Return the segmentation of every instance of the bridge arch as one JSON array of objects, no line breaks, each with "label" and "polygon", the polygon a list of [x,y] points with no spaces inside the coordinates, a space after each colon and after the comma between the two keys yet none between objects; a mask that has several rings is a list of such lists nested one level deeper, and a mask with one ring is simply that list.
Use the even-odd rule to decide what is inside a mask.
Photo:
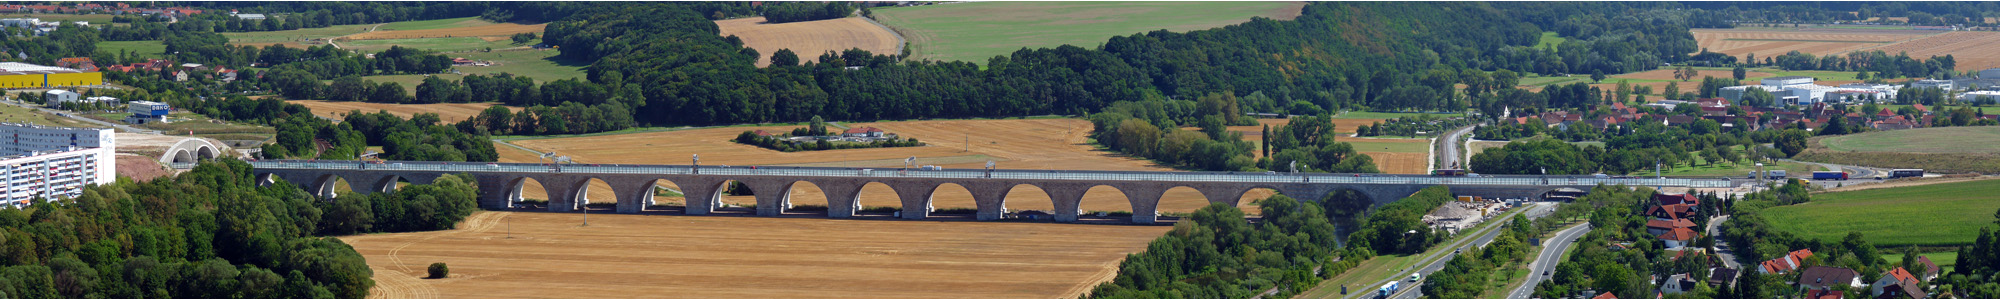
[{"label": "bridge arch", "polygon": [[[595,177],[584,177],[574,180],[576,181],[568,184],[568,194],[563,204],[563,208],[580,209],[586,209],[591,202],[592,198],[602,198],[617,199],[621,192],[614,188],[610,188],[609,183],[603,179]],[[599,187],[603,187],[604,192],[610,193],[608,196],[593,197],[593,190],[597,190]],[[555,208],[555,199],[551,199],[551,209]],[[627,191],[624,193],[635,193],[632,191]]]},{"label": "bridge arch", "polygon": [[[537,200],[548,201],[548,196],[549,192],[544,183],[530,176],[522,176],[508,180],[503,189],[506,193],[505,197],[508,208],[533,208],[538,205],[528,204],[530,193],[527,192],[531,187],[541,192],[542,198]],[[548,202],[544,202],[539,206],[546,207],[550,207]]]},{"label": "bridge arch", "polygon": [[162,164],[181,163],[194,163],[203,160],[212,159],[222,156],[221,148],[210,142],[205,139],[199,138],[187,138],[179,141],[165,150],[159,160]]},{"label": "bridge arch", "polygon": [[[332,199],[338,196],[337,191],[339,183],[347,182],[344,178],[332,173],[318,175],[308,183],[299,186],[311,193],[325,199]],[[350,182],[349,186],[352,186]]]}]

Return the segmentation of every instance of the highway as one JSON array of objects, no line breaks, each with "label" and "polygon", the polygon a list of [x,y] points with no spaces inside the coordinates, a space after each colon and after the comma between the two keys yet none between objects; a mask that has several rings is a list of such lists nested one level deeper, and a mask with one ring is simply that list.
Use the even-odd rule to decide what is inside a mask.
[{"label": "highway", "polygon": [[1588,223],[1583,223],[1558,232],[1554,237],[1544,241],[1544,247],[1535,260],[1529,264],[1530,272],[1527,282],[1508,295],[1508,299],[1527,299],[1533,296],[1534,288],[1541,282],[1549,279],[1560,262],[1556,261],[1573,246],[1575,241],[1591,231]]},{"label": "highway", "polygon": [[737,175],[754,176],[825,177],[1013,179],[1057,180],[1138,181],[1293,183],[1377,184],[1524,186],[1589,186],[1594,185],[1673,186],[1707,188],[1730,187],[1730,180],[1716,179],[1656,178],[1618,178],[1514,176],[1450,177],[1418,175],[1252,172],[1186,172],[972,169],[943,170],[840,168],[701,165],[557,164],[513,163],[318,161],[293,160],[250,161],[251,166],[261,169],[392,171],[464,173],[637,174]]},{"label": "highway", "polygon": [[1443,136],[1445,143],[1441,151],[1443,160],[1439,167],[1449,169],[1467,169],[1464,165],[1463,158],[1470,153],[1460,153],[1464,148],[1465,144],[1463,137],[1468,134],[1480,124],[1473,124],[1451,132]]},{"label": "highway", "polygon": [[[1476,251],[1493,240],[1502,232],[1501,228],[1515,216],[1524,215],[1531,218],[1537,218],[1544,216],[1553,211],[1553,203],[1548,203],[1539,202],[1520,207],[1527,210],[1519,215],[1511,215],[1497,219],[1485,221],[1490,223],[1471,234],[1477,234],[1476,238],[1460,240],[1448,246],[1439,246],[1438,249],[1457,249],[1461,251]],[[1358,292],[1351,292],[1346,298],[1352,299],[1373,298],[1376,294],[1375,289],[1393,280],[1403,280],[1405,285],[1396,293],[1388,298],[1397,299],[1413,299],[1421,297],[1422,282],[1407,282],[1407,278],[1411,273],[1406,270],[1389,279],[1358,287]],[[1418,263],[1420,267],[1414,273],[1428,275],[1442,269],[1457,253],[1449,252],[1442,252],[1434,257],[1428,257]]]}]

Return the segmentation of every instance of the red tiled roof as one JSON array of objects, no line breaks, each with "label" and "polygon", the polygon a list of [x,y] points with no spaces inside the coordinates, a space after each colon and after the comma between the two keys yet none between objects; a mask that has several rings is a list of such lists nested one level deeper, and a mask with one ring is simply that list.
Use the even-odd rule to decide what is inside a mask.
[{"label": "red tiled roof", "polygon": [[1807,299],[1844,299],[1843,293],[1832,290],[1810,290],[1806,298]]},{"label": "red tiled roof", "polygon": [[1668,205],[1681,204],[1698,205],[1700,201],[1699,198],[1691,194],[1654,194],[1653,197],[1657,205]]},{"label": "red tiled roof", "polygon": [[1676,218],[1678,219],[1668,220],[1652,219],[1647,221],[1647,227],[1652,228],[1670,229],[1679,228],[1689,228],[1694,227],[1694,224],[1686,219],[1682,218]]},{"label": "red tiled roof", "polygon": [[1696,233],[1694,231],[1687,228],[1674,228],[1674,229],[1662,234],[1658,238],[1663,240],[1680,241],[1687,241],[1692,240],[1696,237]]},{"label": "red tiled roof", "polygon": [[1925,266],[1926,270],[1926,274],[1934,275],[1938,274],[1940,270],[1938,266],[1931,260],[1926,256],[1918,256],[1918,262]]},{"label": "red tiled roof", "polygon": [[1593,299],[1619,299],[1613,293],[1609,292],[1605,292],[1592,298]]},{"label": "red tiled roof", "polygon": [[1905,269],[1901,267],[1896,267],[1885,274],[1885,276],[1893,276],[1897,281],[1914,284],[1919,282],[1919,280]]},{"label": "red tiled roof", "polygon": [[859,127],[855,128],[851,128],[844,131],[843,133],[848,134],[866,133],[883,132],[882,130],[876,128],[870,127]]}]

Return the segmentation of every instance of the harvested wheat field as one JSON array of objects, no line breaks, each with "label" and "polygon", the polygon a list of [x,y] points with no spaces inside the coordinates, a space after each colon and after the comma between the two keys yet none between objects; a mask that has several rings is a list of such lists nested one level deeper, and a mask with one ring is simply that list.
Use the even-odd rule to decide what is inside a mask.
[{"label": "harvested wheat field", "polygon": [[1699,46],[1710,51],[1740,57],[1752,53],[1767,57],[1779,55],[1794,51],[1819,55],[1836,54],[1859,50],[1869,50],[1895,43],[1920,39],[1941,33],[1940,31],[1848,29],[1767,29],[1742,28],[1738,29],[1695,29],[1691,31]]},{"label": "harvested wheat field", "polygon": [[[902,167],[904,158],[917,157],[918,164],[938,165],[948,169],[976,169],[993,160],[1002,169],[1046,169],[1172,171],[1149,161],[1097,150],[1086,141],[1092,125],[1087,121],[1075,119],[1021,119],[1013,120],[972,120],[916,121],[846,124],[850,127],[869,126],[926,142],[929,146],[915,147],[783,152],[734,143],[730,140],[745,130],[787,131],[800,126],[731,127],[565,138],[513,141],[517,145],[540,151],[553,151],[583,163],[687,164],[694,154],[700,154],[704,165],[736,165],[847,167],[892,169]],[[1132,209],[1120,191],[1107,187],[1096,187],[1085,194],[1081,209],[1088,211],[1128,211]],[[1161,212],[1190,212],[1206,205],[1206,199],[1193,189],[1177,188],[1167,191],[1158,206]],[[1006,206],[1012,210],[1049,210],[1054,207],[1047,194],[1035,187],[1019,186],[1009,194]],[[970,193],[958,187],[946,184],[933,195],[934,208],[975,208]],[[864,206],[900,207],[896,193],[883,184],[870,184],[861,189],[860,204]],[[824,193],[809,183],[800,183],[790,191],[794,205],[824,205]],[[498,144],[503,162],[540,162],[534,154]],[[588,193],[591,203],[616,203],[606,184],[594,181],[591,190],[608,192]],[[523,190],[525,198],[547,198],[537,182]],[[751,196],[737,196],[724,199],[725,203],[741,205],[756,203]],[[1246,194],[1243,199],[1259,199],[1273,194],[1261,189]],[[684,199],[677,197],[659,197],[657,203],[681,203]],[[1246,211],[1256,213],[1255,206],[1245,206]]]},{"label": "harvested wheat field", "polygon": [[[738,217],[692,217],[669,215],[590,215],[589,226],[580,226],[584,214],[477,212],[455,230],[340,237],[365,257],[377,283],[369,298],[1070,298],[1115,275],[1117,263],[1128,253],[1144,250],[1148,243],[1173,227],[994,222],[937,222]],[[448,263],[452,272],[447,279],[420,279],[431,262]]]},{"label": "harvested wheat field", "polygon": [[1936,56],[1953,55],[1958,70],[1980,70],[1989,68],[2000,67],[2000,51],[1994,51],[2000,44],[2000,32],[1981,32],[1962,31],[1947,33],[1913,41],[1899,43],[1879,48],[1886,53],[1893,54],[1907,52],[1911,58],[1925,58]]},{"label": "harvested wheat field", "polygon": [[1385,173],[1394,174],[1424,174],[1429,173],[1428,166],[1429,153],[1385,152],[1361,152],[1372,157],[1380,170]]},{"label": "harvested wheat field", "polygon": [[542,33],[547,24],[528,24],[498,23],[487,25],[414,30],[381,30],[350,35],[341,38],[348,40],[405,39],[460,37],[505,36],[521,33]]},{"label": "harvested wheat field", "polygon": [[[434,113],[439,115],[441,120],[446,123],[455,123],[477,115],[482,111],[498,104],[488,103],[446,103],[424,104],[399,104],[341,101],[309,100],[289,100],[285,102],[307,106],[316,114],[327,118],[341,119],[354,110],[359,110],[363,113],[373,113],[385,110],[394,115],[405,118],[409,118],[417,113]],[[508,106],[510,110],[518,112],[523,108]]]},{"label": "harvested wheat field", "polygon": [[877,54],[895,55],[901,50],[902,42],[896,33],[859,17],[853,17],[815,21],[766,24],[764,16],[716,21],[722,36],[736,36],[742,39],[744,46],[755,49],[760,55],[756,66],[766,66],[770,64],[770,54],[782,49],[791,49],[804,62],[815,61],[820,55],[829,51],[840,51],[857,48]]}]

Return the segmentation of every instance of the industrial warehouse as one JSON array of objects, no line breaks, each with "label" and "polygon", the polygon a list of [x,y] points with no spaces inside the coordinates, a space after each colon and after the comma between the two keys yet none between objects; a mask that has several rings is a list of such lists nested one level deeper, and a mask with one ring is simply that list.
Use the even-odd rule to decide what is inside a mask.
[{"label": "industrial warehouse", "polygon": [[100,72],[87,72],[75,69],[30,64],[14,62],[0,62],[0,88],[9,89],[24,89],[103,85],[103,78]]}]

